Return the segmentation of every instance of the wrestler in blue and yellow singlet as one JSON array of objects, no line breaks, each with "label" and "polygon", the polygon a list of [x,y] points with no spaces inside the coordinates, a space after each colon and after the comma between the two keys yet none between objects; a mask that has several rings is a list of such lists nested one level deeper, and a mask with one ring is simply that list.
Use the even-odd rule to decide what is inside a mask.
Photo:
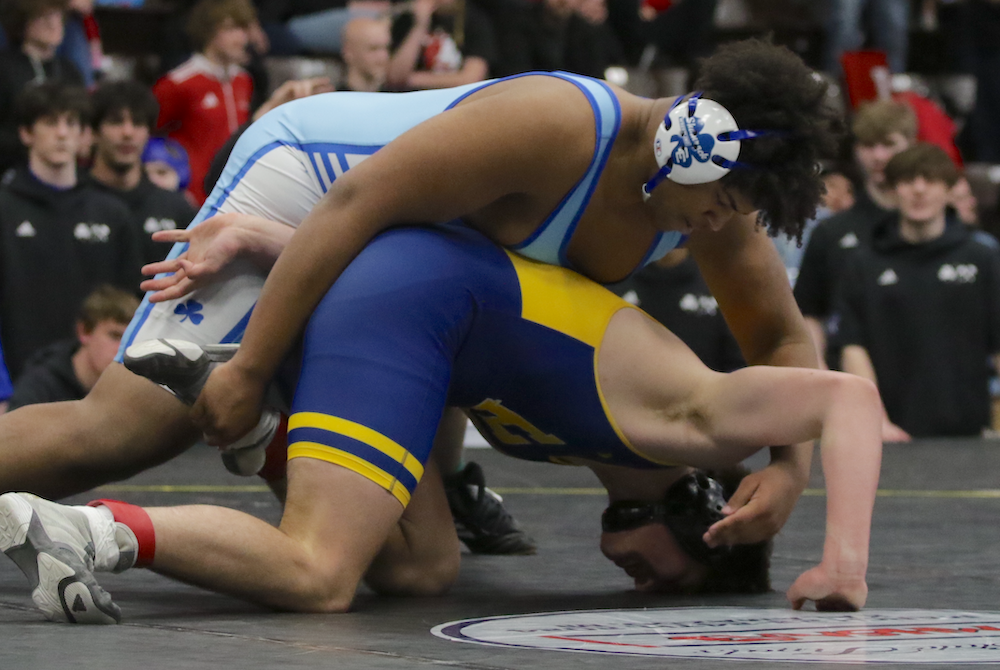
[{"label": "wrestler in blue and yellow singlet", "polygon": [[394,229],[375,238],[344,272],[316,310],[307,329],[301,375],[289,423],[289,458],[311,457],[342,465],[385,487],[405,506],[421,476],[445,405],[464,408],[493,447],[518,458],[557,462],[583,460],[639,468],[664,467],[635,451],[616,426],[601,395],[596,368],[597,351],[609,320],[619,310],[633,307],[599,285],[571,271],[529,260],[501,249],[480,234],[462,226]]}]

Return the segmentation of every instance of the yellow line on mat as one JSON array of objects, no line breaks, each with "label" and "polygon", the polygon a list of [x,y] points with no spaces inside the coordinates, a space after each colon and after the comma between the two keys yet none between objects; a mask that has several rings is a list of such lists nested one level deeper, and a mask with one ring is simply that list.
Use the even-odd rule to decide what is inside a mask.
[{"label": "yellow line on mat", "polygon": [[[145,492],[168,493],[262,493],[271,491],[266,485],[151,485],[109,484],[96,489],[105,492]],[[922,498],[993,499],[1000,499],[1000,489],[958,490],[907,490],[881,489],[877,492],[878,497]],[[531,487],[496,487],[492,489],[502,495],[514,494],[537,495],[606,495],[604,488],[563,488]],[[813,497],[826,495],[825,489],[806,489],[802,495]]]}]

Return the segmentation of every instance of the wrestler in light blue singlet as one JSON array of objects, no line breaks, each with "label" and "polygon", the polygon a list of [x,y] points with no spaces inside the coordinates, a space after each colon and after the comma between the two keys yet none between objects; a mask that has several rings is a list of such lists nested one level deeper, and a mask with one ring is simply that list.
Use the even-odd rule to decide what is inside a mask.
[{"label": "wrestler in light blue singlet", "polygon": [[[525,241],[510,248],[524,256],[550,264],[571,267],[566,257],[566,248],[601,175],[620,127],[621,112],[618,100],[605,82],[587,77],[562,73],[539,73],[535,72],[448,89],[396,94],[350,92],[319,95],[286,104],[269,113],[249,129],[237,145],[219,181],[219,185],[235,184],[257,158],[280,144],[294,146],[308,153],[325,191],[337,177],[409,129],[434,116],[453,107],[473,93],[498,82],[525,76],[543,75],[559,78],[576,85],[590,102],[594,114],[597,139],[591,163],[585,174],[538,229]],[[685,240],[680,232],[660,232],[639,267],[659,259]],[[217,209],[229,191],[217,187],[208,200]]]},{"label": "wrestler in light blue singlet", "polygon": [[[240,199],[258,193],[265,198],[293,198],[297,215],[280,220],[295,226],[338,177],[412,127],[457,105],[471,94],[504,79],[447,89],[394,94],[349,92],[323,94],[290,102],[271,111],[249,128],[238,141],[219,180],[191,225],[195,226],[221,211],[243,211]],[[588,98],[595,118],[595,148],[587,171],[528,239],[510,249],[517,254],[551,265],[571,267],[566,255],[568,244],[599,180],[620,127],[621,111],[617,98],[604,81],[561,73],[528,73],[520,76],[549,76],[572,83]],[[144,299],[123,339],[118,359],[132,342],[159,337],[174,337],[203,343],[240,342],[260,288],[244,293],[245,299],[213,298],[211,287],[182,301],[153,304]],[[281,193],[282,186],[268,183],[274,169],[281,170],[280,160],[272,163],[272,151],[292,159],[303,178],[316,181],[298,193]],[[658,233],[639,267],[657,260],[684,241],[684,236],[677,232]],[[186,244],[176,244],[169,257],[174,259],[188,249]],[[238,277],[230,281],[249,281]],[[290,152],[275,151],[286,147]]]}]

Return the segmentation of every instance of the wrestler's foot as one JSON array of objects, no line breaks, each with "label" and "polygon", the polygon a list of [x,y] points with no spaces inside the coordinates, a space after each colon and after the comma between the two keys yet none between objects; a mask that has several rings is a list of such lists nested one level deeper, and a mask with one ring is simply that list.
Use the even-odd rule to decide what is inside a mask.
[{"label": "wrestler's foot", "polygon": [[217,345],[200,345],[184,340],[160,338],[136,343],[127,348],[123,360],[125,367],[129,370],[167,388],[185,404],[194,405],[211,372],[216,366],[231,359],[238,349],[239,344]]},{"label": "wrestler's foot", "polygon": [[[213,369],[232,358],[238,349],[239,344],[199,345],[188,341],[173,339],[155,339],[134,344],[127,348],[123,360],[127,369],[169,389],[179,399],[189,405],[194,404]],[[222,449],[222,460],[227,470],[234,474],[245,476],[253,475],[260,471],[266,460],[266,448],[275,434],[280,418],[276,410],[265,408],[258,425],[249,433],[236,442]]]},{"label": "wrestler's foot", "polygon": [[446,494],[459,537],[472,553],[500,555],[533,555],[537,549],[535,541],[521,529],[518,523],[503,506],[501,497],[485,486],[483,472],[478,464],[470,462],[460,471],[445,477],[444,482]]},{"label": "wrestler's foot", "polygon": [[96,624],[112,624],[121,622],[121,612],[108,593],[98,584],[93,575],[94,570],[116,570],[123,560],[130,565],[130,557],[122,557],[115,539],[116,526],[111,516],[96,508],[58,505],[30,494],[8,493],[0,496],[0,550],[15,562],[28,579],[33,589],[32,600],[48,619],[62,622]]}]

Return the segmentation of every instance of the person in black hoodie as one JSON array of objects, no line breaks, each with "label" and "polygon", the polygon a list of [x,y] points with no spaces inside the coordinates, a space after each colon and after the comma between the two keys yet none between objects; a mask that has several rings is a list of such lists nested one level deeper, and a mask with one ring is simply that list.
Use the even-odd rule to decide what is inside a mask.
[{"label": "person in black hoodie", "polygon": [[49,82],[83,85],[84,79],[73,63],[55,52],[64,39],[64,17],[69,5],[68,0],[0,0],[0,22],[9,39],[11,49],[0,52],[0,174],[24,161],[26,155],[18,137],[15,102],[18,96],[28,85]]},{"label": "person in black hoodie", "polygon": [[61,340],[39,350],[29,359],[9,401],[9,409],[13,410],[21,406],[45,402],[55,402],[81,399],[90,391],[103,371],[114,359],[122,336],[140,301],[132,294],[108,285],[101,285],[85,299],[76,322],[76,337]]},{"label": "person in black hoodie", "polygon": [[958,172],[945,152],[932,144],[917,144],[894,157],[885,168],[886,178],[896,194],[900,212],[887,215],[874,227],[871,247],[858,250],[848,262],[838,303],[844,370],[876,381],[886,408],[883,436],[897,426],[913,437],[977,435],[990,424],[989,361],[1000,353],[1000,254],[994,244],[986,244],[947,210],[950,189],[958,179]]},{"label": "person in black hoodie", "polygon": [[36,350],[55,341],[72,336],[77,311],[84,298],[99,284],[109,283],[131,292],[137,292],[140,278],[139,240],[126,207],[114,197],[99,192],[77,178],[76,158],[89,108],[85,90],[48,83],[29,87],[17,101],[21,140],[29,149],[29,166],[11,171],[0,187],[0,335],[7,364],[15,383],[28,357]]},{"label": "person in black hoodie", "polygon": [[182,193],[159,188],[147,178],[142,161],[143,150],[157,119],[159,104],[150,89],[136,82],[123,81],[102,84],[92,96],[94,144],[94,156],[90,176],[96,189],[115,197],[125,204],[132,214],[132,222],[142,242],[143,263],[151,263],[163,260],[171,249],[171,243],[152,241],[151,234],[157,231],[186,228],[196,213]]},{"label": "person in black hoodie", "polygon": [[804,249],[794,289],[794,295],[817,349],[820,360],[836,369],[841,345],[837,337],[838,324],[834,314],[834,302],[847,260],[859,249],[869,247],[874,225],[895,210],[893,190],[886,185],[884,172],[886,164],[896,154],[912,145],[917,135],[917,118],[910,108],[904,104],[888,100],[867,103],[858,110],[851,127],[854,138],[853,154],[864,180],[854,191],[855,201],[853,206],[826,219],[814,228]]}]

